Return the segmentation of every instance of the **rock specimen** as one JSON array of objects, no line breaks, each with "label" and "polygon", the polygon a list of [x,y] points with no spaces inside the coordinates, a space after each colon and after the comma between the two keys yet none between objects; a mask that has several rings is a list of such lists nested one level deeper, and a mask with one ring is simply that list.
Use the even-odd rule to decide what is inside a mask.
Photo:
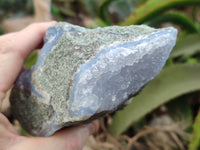
[{"label": "rock specimen", "polygon": [[123,27],[116,26],[92,29],[88,29],[66,23],[57,23],[49,28],[44,39],[45,43],[36,64],[30,69],[21,74],[12,91],[11,98],[12,111],[15,116],[30,134],[38,136],[49,136],[61,128],[82,123],[88,122],[106,113],[114,111],[123,106],[130,98],[136,94],[151,80],[160,72],[166,61],[175,43],[177,34],[177,30],[173,28],[154,29],[144,25]]}]

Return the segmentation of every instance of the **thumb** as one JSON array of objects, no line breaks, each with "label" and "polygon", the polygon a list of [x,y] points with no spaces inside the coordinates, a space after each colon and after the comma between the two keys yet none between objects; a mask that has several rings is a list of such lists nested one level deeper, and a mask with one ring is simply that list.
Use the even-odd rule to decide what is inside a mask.
[{"label": "thumb", "polygon": [[26,28],[18,32],[14,33],[7,34],[3,36],[0,36],[0,101],[4,96],[6,92],[11,86],[16,79],[22,69],[23,63],[26,57],[30,54],[32,50],[39,46],[42,41],[47,29],[55,22],[48,22],[46,23],[37,23],[30,25]]}]

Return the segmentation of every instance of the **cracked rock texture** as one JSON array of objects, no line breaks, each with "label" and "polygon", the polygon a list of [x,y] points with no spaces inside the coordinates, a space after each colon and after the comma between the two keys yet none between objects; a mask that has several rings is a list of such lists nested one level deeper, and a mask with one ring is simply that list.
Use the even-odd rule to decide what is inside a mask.
[{"label": "cracked rock texture", "polygon": [[171,27],[160,29],[156,29],[143,25],[122,27],[116,26],[92,29],[88,29],[67,23],[60,23],[55,24],[48,29],[44,39],[45,43],[35,65],[30,69],[21,74],[12,91],[10,99],[14,116],[18,119],[24,128],[31,134],[37,136],[47,136],[51,135],[58,130],[64,127],[88,122],[106,113],[112,112],[118,109],[127,103],[130,98],[136,94],[151,80],[160,72],[166,61],[175,43],[177,35],[177,30]]}]

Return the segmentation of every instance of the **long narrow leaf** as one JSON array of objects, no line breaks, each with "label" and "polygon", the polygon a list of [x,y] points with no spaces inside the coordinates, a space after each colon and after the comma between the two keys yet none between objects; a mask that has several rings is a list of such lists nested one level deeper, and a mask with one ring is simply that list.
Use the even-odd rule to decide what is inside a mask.
[{"label": "long narrow leaf", "polygon": [[38,53],[36,52],[38,51],[33,51],[26,59],[24,63],[24,66],[28,69],[32,67],[30,66],[33,66],[36,62]]},{"label": "long narrow leaf", "polygon": [[159,75],[146,86],[140,94],[133,99],[132,103],[127,106],[124,110],[116,112],[116,113],[113,118],[113,122],[110,128],[109,129],[110,133],[114,136],[118,136],[128,128],[131,124],[139,119],[157,107],[164,103],[165,103],[170,100],[183,94],[198,90],[200,90],[200,64],[178,64],[180,65],[176,65],[169,67],[165,68]]},{"label": "long narrow leaf", "polygon": [[198,34],[190,34],[183,38],[178,41],[175,46],[170,56],[170,57],[175,58],[173,57],[183,56],[185,57],[190,56],[195,53],[199,51],[200,51],[200,35]]},{"label": "long narrow leaf", "polygon": [[189,146],[189,150],[199,150],[200,148],[200,110],[197,116],[193,125],[193,131],[192,136],[190,140]]},{"label": "long narrow leaf", "polygon": [[191,21],[189,17],[188,17],[182,13],[176,12],[173,12],[169,13],[163,14],[155,18],[147,23],[147,25],[154,26],[162,24],[160,23],[168,22],[176,24],[180,26],[185,30],[191,33],[199,32],[198,31],[198,30],[195,26],[193,22]]},{"label": "long narrow leaf", "polygon": [[105,15],[104,15],[106,11],[109,4],[113,1],[115,0],[103,0],[101,4],[99,5],[98,12],[98,16],[104,21],[108,24],[111,24],[109,20],[107,19],[106,19]]},{"label": "long narrow leaf", "polygon": [[[128,17],[131,12],[133,12],[134,8],[135,10],[137,6],[143,2],[136,0],[103,0],[99,6],[98,13],[99,18],[101,18],[103,20],[108,22],[109,18],[113,18],[110,16],[115,16],[115,21],[118,20],[123,20]],[[108,12],[111,13],[108,17]]]},{"label": "long narrow leaf", "polygon": [[158,16],[165,11],[170,9],[172,8],[189,5],[200,5],[200,0],[149,0],[149,1],[140,7],[134,12],[130,15],[128,19],[122,23],[120,24],[123,25],[140,24],[141,24],[154,18],[157,16]]},{"label": "long narrow leaf", "polygon": [[0,35],[4,34],[3,33],[3,31],[1,27],[0,28]]}]

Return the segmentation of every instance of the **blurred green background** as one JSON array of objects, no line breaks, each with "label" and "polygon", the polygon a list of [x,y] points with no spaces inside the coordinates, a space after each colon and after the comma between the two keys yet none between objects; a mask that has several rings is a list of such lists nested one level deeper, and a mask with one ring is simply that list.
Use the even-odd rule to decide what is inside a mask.
[{"label": "blurred green background", "polygon": [[[149,149],[179,149],[200,150],[200,72],[200,0],[52,0],[51,8],[51,12],[54,20],[61,21],[65,21],[90,28],[101,27],[113,25],[136,25],[145,24],[157,28],[173,26],[179,30],[177,43],[172,52],[164,68],[159,75],[146,86],[139,95],[134,98],[131,104],[130,104],[122,110],[111,115],[112,123],[106,124],[107,132],[121,144],[124,149],[140,149],[144,148]],[[0,22],[10,17],[22,17],[35,14],[32,0],[0,0]],[[25,63],[26,68],[31,67],[35,62],[38,54],[35,52],[29,56]],[[0,28],[0,35],[5,32]],[[104,123],[109,118],[105,118]]]}]

